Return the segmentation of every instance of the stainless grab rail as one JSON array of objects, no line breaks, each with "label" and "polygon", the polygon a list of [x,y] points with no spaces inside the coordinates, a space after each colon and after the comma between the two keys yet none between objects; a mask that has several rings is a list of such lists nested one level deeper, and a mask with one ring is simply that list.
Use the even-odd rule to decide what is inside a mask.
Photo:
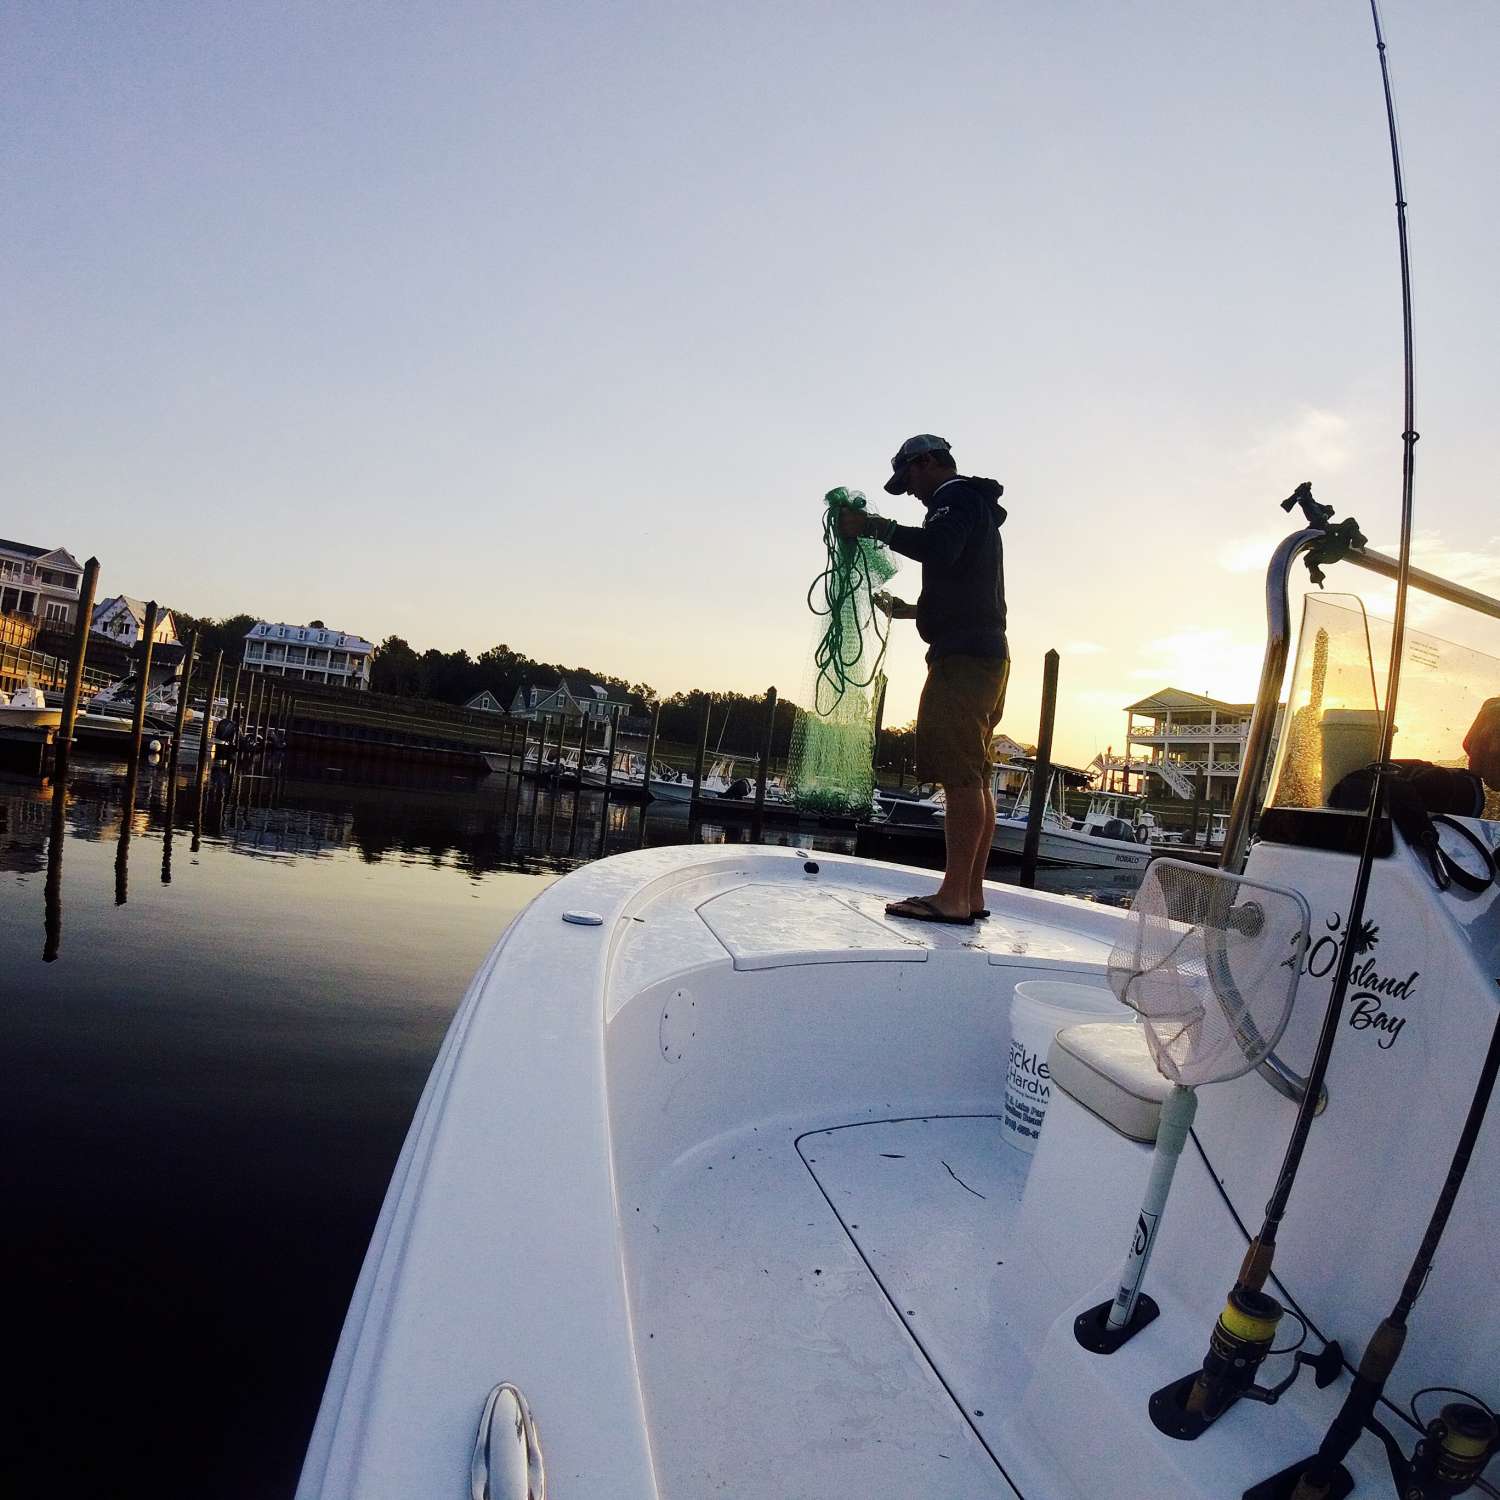
[{"label": "stainless grab rail", "polygon": [[1291,568],[1300,555],[1325,535],[1320,528],[1305,528],[1285,538],[1273,553],[1266,580],[1267,641],[1254,709],[1241,760],[1241,767],[1219,861],[1220,868],[1235,874],[1242,873],[1248,844],[1249,827],[1265,772],[1291,639],[1289,584]]},{"label": "stainless grab rail", "polygon": [[[1291,638],[1289,583],[1293,563],[1308,549],[1327,535],[1323,528],[1309,527],[1289,535],[1279,544],[1268,567],[1266,582],[1267,640],[1260,681],[1219,863],[1221,870],[1242,874],[1247,852],[1250,825],[1267,764]],[[1407,572],[1410,586],[1500,621],[1500,601],[1422,570],[1412,568]],[[1271,1053],[1258,1066],[1257,1071],[1283,1096],[1299,1103],[1306,1091],[1306,1080]],[[1348,552],[1345,560],[1393,581],[1398,574],[1398,560],[1366,547]],[[1318,1110],[1327,1107],[1325,1089]]]},{"label": "stainless grab rail", "polygon": [[546,1500],[545,1472],[536,1425],[523,1393],[511,1383],[500,1383],[490,1391],[483,1410],[471,1462],[471,1500]]}]

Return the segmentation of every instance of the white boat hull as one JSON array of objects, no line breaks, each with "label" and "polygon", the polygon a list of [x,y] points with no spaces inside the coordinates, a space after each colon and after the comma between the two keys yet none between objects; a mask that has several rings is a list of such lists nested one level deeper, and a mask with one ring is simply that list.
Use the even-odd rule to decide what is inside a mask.
[{"label": "white boat hull", "polygon": [[[463,1493],[486,1393],[514,1381],[534,1412],[553,1483],[614,1500],[685,1500],[708,1494],[1064,1500],[1168,1494],[1194,1500],[1234,1494],[1313,1450],[1344,1393],[1302,1379],[1272,1412],[1242,1403],[1200,1444],[1167,1442],[1145,1417],[1151,1391],[1195,1368],[1245,1247],[1224,1202],[1254,1221],[1275,1177],[1291,1107],[1255,1073],[1202,1092],[1197,1151],[1183,1155],[1146,1284],[1164,1315],[1113,1359],[1084,1352],[1072,1336],[1075,1317],[1113,1294],[1152,1154],[1056,1088],[1029,1168],[1002,1138],[1008,1065],[1040,1088],[1039,1056],[1016,1052],[1009,1014],[1018,981],[1061,977],[1100,986],[1126,914],[1092,904],[992,884],[989,922],[948,928],[887,917],[886,900],[931,889],[922,872],[796,850],[694,847],[646,850],[595,863],[552,884],[503,935],[454,1018],[404,1146],[354,1294],[302,1475],[299,1500],[362,1500]],[[1334,1048],[1328,1111],[1312,1134],[1276,1269],[1322,1328],[1358,1340],[1389,1307],[1431,1204],[1496,1014],[1497,897],[1439,903],[1424,868],[1407,848],[1376,864],[1369,913],[1378,928],[1363,1014],[1403,1012],[1418,1040],[1351,1020]],[[1483,1293],[1499,1224],[1500,1130],[1486,1131],[1389,1392],[1402,1405],[1424,1384],[1454,1384],[1492,1397],[1500,1308]],[[1307,888],[1318,933],[1346,899],[1351,857],[1258,847],[1252,874]],[[1313,948],[1284,1053],[1305,1060],[1320,1026],[1335,938]],[[1360,1493],[1383,1493],[1383,1454],[1365,1442],[1349,1458]],[[1267,1362],[1267,1384],[1290,1372],[1289,1354]]]},{"label": "white boat hull", "polygon": [[[1144,870],[1153,856],[1150,846],[1044,825],[1040,837],[1038,861],[1046,865],[1138,871]],[[1023,853],[1026,829],[1025,819],[998,818],[992,841],[993,849],[1020,859]]]},{"label": "white boat hull", "polygon": [[61,722],[61,710],[57,708],[37,708],[0,705],[0,729],[40,729],[57,728]]}]

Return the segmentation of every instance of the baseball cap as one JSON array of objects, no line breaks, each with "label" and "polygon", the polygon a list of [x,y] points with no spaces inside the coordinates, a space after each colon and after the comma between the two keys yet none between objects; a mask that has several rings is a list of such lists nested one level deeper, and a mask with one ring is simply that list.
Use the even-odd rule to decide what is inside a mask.
[{"label": "baseball cap", "polygon": [[892,475],[883,488],[892,495],[902,493],[904,489],[904,471],[913,460],[930,453],[951,451],[950,444],[944,439],[932,434],[919,434],[905,441],[891,461]]}]

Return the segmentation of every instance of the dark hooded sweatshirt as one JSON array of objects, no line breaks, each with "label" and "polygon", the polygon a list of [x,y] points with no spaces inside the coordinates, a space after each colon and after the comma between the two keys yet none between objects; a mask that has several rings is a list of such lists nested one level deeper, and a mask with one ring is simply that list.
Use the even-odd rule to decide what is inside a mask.
[{"label": "dark hooded sweatshirt", "polygon": [[1002,542],[999,530],[1008,513],[997,503],[1002,487],[992,479],[959,476],[942,484],[926,504],[927,515],[921,528],[896,525],[887,542],[892,549],[922,563],[922,588],[917,604],[916,626],[921,637],[928,645],[927,662],[958,654],[1003,659],[1007,654]]}]

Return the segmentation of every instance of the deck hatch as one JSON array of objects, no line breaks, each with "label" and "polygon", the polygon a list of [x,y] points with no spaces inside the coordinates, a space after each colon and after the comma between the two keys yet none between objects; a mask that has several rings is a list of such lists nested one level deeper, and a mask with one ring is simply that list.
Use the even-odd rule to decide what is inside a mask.
[{"label": "deck hatch", "polygon": [[919,939],[905,937],[890,924],[857,910],[833,890],[784,883],[749,884],[712,896],[698,907],[699,917],[729,953],[737,970],[761,970],[787,966],[847,962],[920,962],[926,959],[929,947]]}]

